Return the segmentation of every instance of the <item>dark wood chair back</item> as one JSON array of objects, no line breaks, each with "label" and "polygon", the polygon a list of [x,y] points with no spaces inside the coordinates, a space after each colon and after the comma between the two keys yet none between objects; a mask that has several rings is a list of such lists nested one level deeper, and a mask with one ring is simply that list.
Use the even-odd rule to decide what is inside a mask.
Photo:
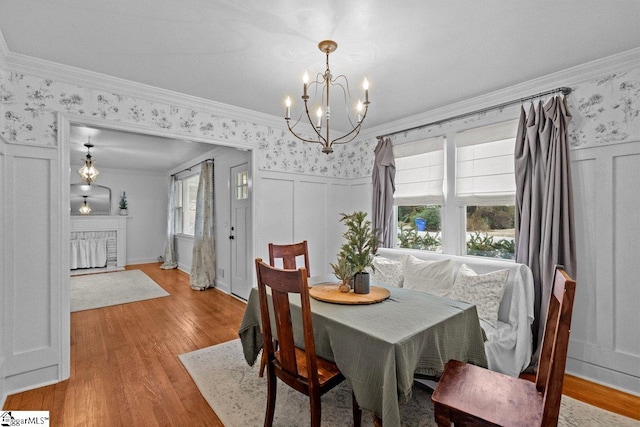
[{"label": "dark wood chair back", "polygon": [[[345,379],[335,364],[316,355],[309,293],[306,268],[302,267],[297,270],[287,270],[269,266],[260,259],[255,260],[257,276],[264,346],[263,351],[266,356],[268,394],[267,411],[265,419],[265,426],[272,426],[276,397],[276,378],[298,391],[310,397],[311,426],[320,426],[321,409],[320,396],[340,383]],[[296,346],[290,301],[290,295],[296,295],[300,298],[302,327],[304,342],[304,350]],[[360,426],[361,412],[352,394],[353,405],[354,425]],[[275,326],[277,337],[277,347],[273,332],[271,318]],[[270,314],[270,307],[274,310]]]},{"label": "dark wood chair back", "polygon": [[304,264],[307,273],[307,277],[310,277],[309,258],[307,241],[305,240],[298,243],[278,245],[269,242],[269,262],[271,266],[276,266],[276,259],[281,259],[282,261],[283,269],[293,270],[297,269],[297,257],[304,257]]},{"label": "dark wood chair back", "polygon": [[[264,343],[267,356],[267,363],[274,362],[276,369],[285,376],[294,379],[298,377],[298,363],[296,359],[294,336],[289,299],[289,294],[298,294],[301,300],[303,331],[313,331],[307,280],[306,269],[290,270],[279,269],[268,265],[258,259],[256,263]],[[317,364],[315,356],[315,342],[312,334],[304,333],[304,345],[309,357],[310,370],[308,374],[309,382],[317,385]],[[270,289],[279,350],[279,359],[269,357],[277,351],[273,345],[274,336],[271,325],[267,295],[267,288]]]},{"label": "dark wood chair back", "polygon": [[543,426],[556,426],[558,421],[568,346],[576,283],[566,272],[562,266],[556,266],[553,287],[549,302],[543,340],[535,383],[522,378],[516,378],[454,360],[449,361],[432,396],[435,419],[439,426],[462,425],[485,426],[520,425]]},{"label": "dark wood chair back", "polygon": [[[276,267],[276,259],[281,260],[282,266],[283,269],[292,270],[297,270],[297,258],[302,256],[304,260],[304,264],[307,273],[307,277],[310,277],[308,247],[306,239],[303,241],[298,243],[277,245],[272,243],[268,243],[269,257],[269,262],[272,267]],[[266,352],[262,352],[259,375],[262,378],[266,367]],[[277,341],[273,343],[277,348]]]},{"label": "dark wood chair back", "polygon": [[543,394],[543,425],[547,425],[553,420],[557,420],[559,412],[569,342],[570,330],[576,283],[571,279],[562,266],[557,266],[555,271],[553,288],[550,298],[536,378],[536,389]]}]

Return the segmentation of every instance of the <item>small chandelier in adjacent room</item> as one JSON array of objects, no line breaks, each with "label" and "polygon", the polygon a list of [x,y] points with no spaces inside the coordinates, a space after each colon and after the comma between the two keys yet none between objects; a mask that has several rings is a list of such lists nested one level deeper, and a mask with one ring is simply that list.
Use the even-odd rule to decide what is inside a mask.
[{"label": "small chandelier in adjacent room", "polygon": [[[303,94],[301,98],[304,102],[304,112],[292,126],[291,122],[291,99],[287,96],[285,118],[289,130],[295,137],[305,142],[322,144],[322,152],[328,154],[333,152],[333,145],[347,143],[354,140],[359,133],[367,113],[369,104],[368,91],[368,82],[365,77],[363,84],[364,100],[359,100],[355,109],[355,114],[349,114],[349,105],[352,101],[347,78],[343,74],[333,78],[329,65],[329,54],[337,50],[337,43],[331,40],[326,40],[319,43],[318,48],[326,54],[326,69],[324,74],[318,73],[314,81],[310,82],[306,71],[303,78]],[[347,133],[332,140],[330,136],[330,120],[331,116],[330,91],[331,86],[340,88],[345,105],[347,119],[351,128]],[[300,121],[304,113],[308,121],[315,132],[313,139],[304,138],[293,130]],[[309,93],[314,87],[319,103],[312,102],[311,108],[309,104]],[[312,118],[308,108],[315,109],[316,123]],[[321,94],[317,94],[319,88]]]},{"label": "small chandelier in adjacent room", "polygon": [[88,215],[91,211],[91,209],[87,203],[87,197],[89,196],[83,196],[84,199],[82,204],[79,209],[79,212],[84,215]]},{"label": "small chandelier in adjacent room", "polygon": [[95,145],[91,144],[90,137],[88,137],[88,142],[83,145],[87,148],[87,152],[86,157],[84,160],[84,165],[80,168],[78,172],[81,178],[85,183],[90,185],[92,183],[97,179],[99,172],[93,164],[92,157],[90,153],[90,149]]}]

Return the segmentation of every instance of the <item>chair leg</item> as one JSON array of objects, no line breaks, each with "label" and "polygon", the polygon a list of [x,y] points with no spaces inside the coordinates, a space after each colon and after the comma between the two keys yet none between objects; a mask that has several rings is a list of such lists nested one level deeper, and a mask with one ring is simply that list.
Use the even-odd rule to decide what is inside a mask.
[{"label": "chair leg", "polygon": [[358,404],[354,393],[352,391],[352,406],[354,423],[354,427],[361,427],[361,421],[362,411]]},{"label": "chair leg", "polygon": [[434,417],[436,424],[440,427],[449,427],[454,424],[450,416],[450,411],[442,407],[438,404],[434,404]]},{"label": "chair leg", "polygon": [[313,392],[309,397],[310,401],[311,423],[310,422],[311,427],[321,427],[321,402],[320,395],[317,393],[313,394]]},{"label": "chair leg", "polygon": [[271,369],[267,369],[267,394],[267,405],[265,418],[264,427],[271,427],[273,424],[275,409],[277,386],[277,379],[275,373]]},{"label": "chair leg", "polygon": [[260,366],[259,373],[259,377],[262,378],[264,374],[264,372],[266,365],[267,359],[265,349],[264,351],[264,347],[261,354]]}]

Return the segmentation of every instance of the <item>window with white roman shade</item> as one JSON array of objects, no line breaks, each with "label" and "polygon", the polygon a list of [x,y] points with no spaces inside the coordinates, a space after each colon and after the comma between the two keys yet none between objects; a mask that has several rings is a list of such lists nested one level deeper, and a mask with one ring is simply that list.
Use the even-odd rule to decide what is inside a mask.
[{"label": "window with white roman shade", "polygon": [[395,181],[394,206],[441,205],[444,200],[443,186],[444,174],[444,137],[435,137],[399,145],[393,146],[396,170]]},{"label": "window with white roman shade", "polygon": [[513,203],[515,198],[514,151],[515,137],[517,130],[517,120],[497,124],[460,132],[455,134],[456,156],[456,198],[464,204]]}]

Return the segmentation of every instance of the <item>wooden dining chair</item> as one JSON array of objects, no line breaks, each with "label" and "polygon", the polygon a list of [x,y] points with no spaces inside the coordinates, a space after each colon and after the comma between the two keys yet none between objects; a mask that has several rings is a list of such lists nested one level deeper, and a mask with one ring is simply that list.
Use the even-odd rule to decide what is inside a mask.
[{"label": "wooden dining chair", "polygon": [[[268,243],[269,255],[269,262],[271,266],[276,267],[276,259],[281,260],[283,269],[293,270],[297,270],[297,257],[304,257],[304,263],[307,273],[307,277],[310,277],[308,249],[307,241],[305,240],[298,243],[277,245],[272,243]],[[266,364],[266,359],[264,351],[263,352],[261,358],[259,373],[259,377],[263,377]]]},{"label": "wooden dining chair", "polygon": [[297,257],[304,257],[304,264],[307,273],[307,277],[310,277],[309,258],[307,240],[298,243],[278,245],[269,242],[269,262],[271,266],[276,266],[276,259],[281,259],[283,267],[281,268],[292,270],[297,269]]},{"label": "wooden dining chair", "polygon": [[576,283],[568,276],[563,267],[557,266],[554,275],[554,282],[546,321],[543,341],[535,383],[525,379],[516,378],[458,361],[452,360],[447,363],[443,374],[432,396],[435,419],[439,426],[484,426],[556,426],[558,421]]},{"label": "wooden dining chair", "polygon": [[[277,386],[277,378],[294,389],[308,396],[310,401],[311,427],[321,426],[321,396],[342,382],[345,379],[334,362],[316,356],[306,268],[302,267],[297,270],[284,270],[269,266],[260,259],[255,260],[257,276],[264,346],[267,362],[267,370],[268,398],[264,426],[269,427],[273,424]],[[298,294],[301,301],[302,324],[304,335],[304,350],[295,346],[289,299],[289,294]],[[361,411],[352,392],[354,426],[361,426]],[[274,319],[278,340],[278,350],[274,344],[270,318]],[[270,316],[267,287],[270,291],[273,312]]]}]

